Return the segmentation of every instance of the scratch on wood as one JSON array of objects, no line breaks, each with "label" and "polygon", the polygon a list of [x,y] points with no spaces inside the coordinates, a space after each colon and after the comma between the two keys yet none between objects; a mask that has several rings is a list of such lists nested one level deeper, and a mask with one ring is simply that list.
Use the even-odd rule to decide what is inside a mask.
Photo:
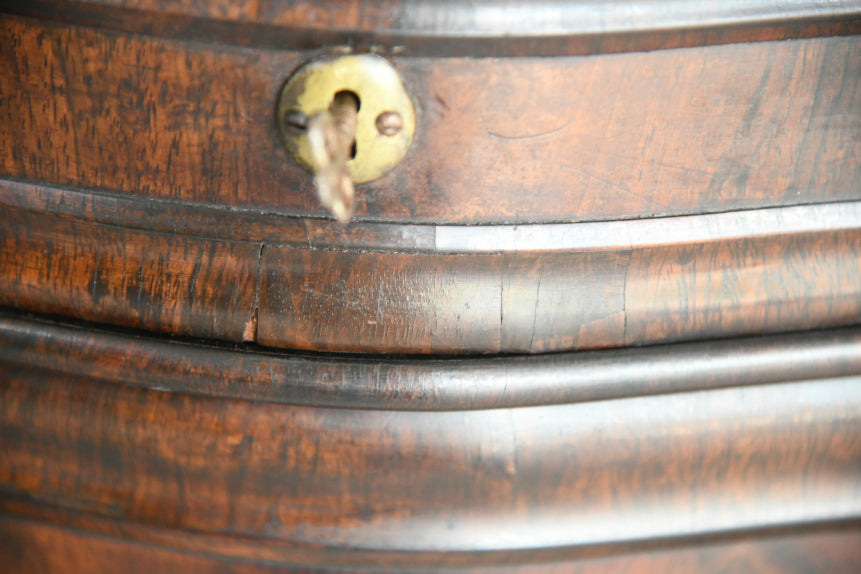
[{"label": "scratch on wood", "polygon": [[532,329],[529,347],[529,352],[534,352],[534,341],[535,337],[539,306],[540,292],[543,275],[539,273],[534,306],[533,314]]},{"label": "scratch on wood", "polygon": [[496,133],[489,131],[487,132],[490,137],[500,140],[508,141],[517,140],[532,140],[550,137],[564,130],[571,124],[572,120],[569,120],[559,127],[550,131],[535,134],[519,135],[514,135],[512,136]]},{"label": "scratch on wood", "polygon": [[622,310],[623,320],[623,330],[621,339],[623,345],[628,345],[627,332],[628,321],[627,310],[627,296],[628,294],[627,289],[628,277],[633,257],[633,251],[628,253],[628,257],[625,265],[625,269],[623,277],[622,296],[622,302],[623,306]]},{"label": "scratch on wood", "polygon": [[245,323],[242,338],[242,342],[256,342],[257,338],[258,320],[258,305],[262,272],[263,266],[262,261],[262,257],[265,246],[265,243],[261,243],[258,253],[257,270],[257,277],[253,297],[253,301],[250,319]]}]

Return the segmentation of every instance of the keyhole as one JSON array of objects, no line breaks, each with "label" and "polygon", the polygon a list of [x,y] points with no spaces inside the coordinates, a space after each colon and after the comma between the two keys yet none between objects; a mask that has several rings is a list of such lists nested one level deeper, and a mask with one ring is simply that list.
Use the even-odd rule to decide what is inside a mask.
[{"label": "keyhole", "polygon": [[[336,93],[330,106],[330,111],[338,118],[338,108],[342,106],[347,106],[352,107],[357,114],[361,108],[361,101],[356,93],[348,90],[343,90]],[[357,147],[355,136],[353,138],[350,149],[350,161],[356,157]]]}]

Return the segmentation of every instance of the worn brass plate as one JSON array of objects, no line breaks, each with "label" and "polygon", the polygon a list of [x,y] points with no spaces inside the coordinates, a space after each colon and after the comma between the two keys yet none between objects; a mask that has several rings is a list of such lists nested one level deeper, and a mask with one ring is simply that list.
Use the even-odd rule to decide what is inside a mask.
[{"label": "worn brass plate", "polygon": [[[359,184],[377,179],[390,172],[406,154],[414,138],[416,118],[414,106],[398,74],[388,61],[381,57],[369,54],[326,57],[308,63],[292,75],[283,88],[277,109],[277,121],[284,145],[298,163],[311,171],[312,161],[306,135],[302,130],[288,125],[288,112],[309,117],[330,107],[336,92],[352,91],[359,99],[359,110],[357,116],[355,156],[346,164],[354,183]],[[383,135],[377,127],[377,117],[386,112],[396,112],[403,120],[403,127],[393,135]]]}]

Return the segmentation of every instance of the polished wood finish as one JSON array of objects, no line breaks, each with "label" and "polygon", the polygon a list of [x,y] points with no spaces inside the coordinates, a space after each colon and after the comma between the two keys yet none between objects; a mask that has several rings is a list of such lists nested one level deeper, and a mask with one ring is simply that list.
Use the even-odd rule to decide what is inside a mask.
[{"label": "polished wood finish", "polygon": [[[638,242],[638,223],[626,225],[632,233],[620,244],[614,224],[587,225],[585,231],[595,233],[592,241],[574,225],[555,228],[560,241],[572,235],[593,243],[589,248],[539,251],[517,250],[500,253],[433,253],[320,249],[152,232],[7,207],[0,235],[0,304],[32,311],[170,333],[300,349],[357,352],[452,353],[539,352],[649,344],[704,338],[840,326],[856,323],[861,303],[861,232],[851,217],[857,205],[848,204],[829,211],[835,218],[847,213],[842,231],[805,223],[794,233],[790,222],[759,236],[754,224],[750,234],[694,235],[700,240],[687,243]],[[669,228],[686,228],[685,221],[664,221]],[[812,207],[804,213],[815,223],[820,211]],[[600,238],[613,242],[602,247]]]},{"label": "polished wood finish", "polygon": [[287,216],[273,212],[262,212],[245,209],[226,209],[212,204],[188,204],[94,191],[50,186],[0,178],[0,207],[57,215],[110,226],[222,240],[252,241],[272,245],[322,249],[424,253],[483,253],[573,251],[646,248],[679,244],[727,241],[758,237],[856,229],[861,218],[861,202],[855,201],[768,208],[672,217],[571,223],[470,226],[409,223],[351,222],[347,227],[331,219]]},{"label": "polished wood finish", "polygon": [[[213,204],[180,203],[131,195],[54,186],[11,179],[0,178],[0,207],[10,208],[67,217],[109,226],[135,229],[162,234],[201,237],[223,240],[256,241],[312,247],[343,246],[370,247],[433,248],[433,228],[426,226],[386,224],[354,224],[347,228],[334,221],[284,216],[276,213],[236,209],[229,209]],[[409,244],[407,236],[419,234],[422,229],[425,236]]]},{"label": "polished wood finish", "polygon": [[[130,523],[124,537],[152,536],[147,527],[178,534],[158,537],[159,545],[240,558],[260,558],[296,564],[418,566],[501,564],[550,556],[576,556],[586,548],[625,548],[627,544],[689,539],[729,532],[767,533],[774,525],[838,523],[857,518],[861,424],[861,381],[857,376],[705,390],[533,407],[435,412],[314,407],[220,398],[115,384],[6,361],[3,370],[0,428],[4,441],[0,483],[6,495],[76,510],[86,516]],[[124,368],[147,373],[148,363],[132,361]]]},{"label": "polished wood finish", "polygon": [[857,328],[636,348],[526,356],[463,358],[352,357],[288,353],[252,348],[215,347],[197,342],[142,338],[135,334],[71,325],[60,325],[8,312],[0,312],[0,359],[7,367],[35,365],[77,377],[92,377],[104,382],[192,394],[297,405],[384,410],[466,410],[550,405],[823,378],[861,376],[861,330]]},{"label": "polished wood finish", "polygon": [[263,251],[257,340],[264,345],[335,351],[435,353],[468,352],[538,352],[630,345],[853,324],[861,311],[861,233],[857,230],[632,249],[483,255],[411,255],[396,253],[360,253],[271,247]]},{"label": "polished wood finish", "polygon": [[[861,3],[807,0],[665,3],[640,0],[510,2],[170,0],[0,1],[0,571],[374,572],[856,572],[861,551]],[[418,123],[414,146],[389,176],[359,187],[357,221],[341,227],[318,207],[310,177],[282,149],[274,122],[275,102],[286,79],[309,58],[344,48],[389,57],[416,102]]]},{"label": "polished wood finish", "polygon": [[[615,574],[619,572],[638,572],[653,574],[693,572],[705,573],[752,572],[767,574],[813,574],[821,571],[836,574],[855,574],[860,557],[858,542],[861,531],[857,525],[849,525],[840,530],[817,529],[760,538],[710,541],[699,545],[679,546],[658,550],[642,550],[606,556],[588,556],[578,560],[542,562],[529,565],[508,564],[504,566],[446,569],[447,572],[513,574]],[[0,517],[0,552],[7,560],[3,568],[10,574],[84,570],[90,573],[114,574],[117,564],[123,564],[124,572],[148,574],[152,572],[267,574],[285,571],[283,564],[233,560],[228,561],[208,553],[173,551],[162,546],[128,542],[124,537],[107,537],[83,531],[58,528],[47,524]],[[303,574],[334,572],[330,569],[293,567],[289,571]],[[385,568],[362,568],[358,570],[339,569],[340,573],[351,571],[375,574],[393,571]]]},{"label": "polished wood finish", "polygon": [[87,224],[68,218],[9,209],[3,213],[0,229],[0,304],[43,313],[62,315],[164,332],[237,341],[254,340],[256,329],[255,308],[260,248],[257,244],[211,240],[149,233],[120,227]]},{"label": "polished wood finish", "polygon": [[[569,221],[668,215],[857,199],[861,165],[856,121],[861,104],[861,43],[853,36],[574,58],[523,58],[494,60],[401,58],[394,61],[419,109],[416,141],[404,161],[387,176],[358,189],[357,218],[369,220],[472,223]],[[309,175],[289,158],[279,142],[273,112],[279,89],[288,76],[308,57],[306,53],[244,49],[70,27],[5,16],[0,28],[0,172],[13,177],[156,198],[322,216]]]},{"label": "polished wood finish", "polygon": [[29,0],[25,3],[6,0],[0,2],[2,10],[40,18],[137,33],[240,45],[295,49],[316,49],[340,46],[406,56],[466,57],[551,56],[623,52],[861,33],[861,5],[855,0],[826,3],[814,0],[795,0],[790,3],[777,3],[766,0],[712,0],[666,5],[646,0],[598,0],[575,2],[548,0],[519,5],[493,0],[454,2],[386,0],[278,0],[262,3],[252,0],[210,0],[204,3],[185,0]]}]

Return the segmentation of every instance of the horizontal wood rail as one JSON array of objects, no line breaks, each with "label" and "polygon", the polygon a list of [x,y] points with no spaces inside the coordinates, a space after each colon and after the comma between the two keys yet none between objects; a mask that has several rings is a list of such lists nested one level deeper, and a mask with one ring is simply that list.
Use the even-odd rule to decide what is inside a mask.
[{"label": "horizontal wood rail", "polygon": [[861,29],[861,3],[856,1],[826,2],[807,0],[779,3],[764,0],[713,0],[694,2],[662,2],[613,0],[578,2],[544,0],[519,6],[497,0],[464,2],[337,0],[279,0],[262,4],[249,0],[225,0],[202,2],[119,0],[29,0],[25,2],[2,0],[0,11],[74,24],[158,36],[268,48],[314,50],[338,45],[405,56],[462,57],[551,56],[623,52],[860,33]]},{"label": "horizontal wood rail", "polygon": [[33,366],[74,377],[89,376],[106,383],[207,396],[318,407],[440,411],[509,408],[585,402],[814,379],[861,376],[861,327],[682,344],[530,356],[482,357],[409,357],[309,354],[250,347],[239,348],[143,336],[136,333],[65,324],[6,310],[0,312],[0,362],[8,368]]},{"label": "horizontal wood rail", "polygon": [[[98,379],[3,361],[0,371],[0,432],[5,439],[0,477],[4,514],[33,515],[33,504],[59,507],[60,514],[42,514],[42,520],[64,523],[63,510],[80,513],[76,527],[158,542],[159,546],[222,556],[302,564],[366,566],[499,565],[531,560],[563,559],[654,542],[683,544],[692,538],[742,534],[761,537],[782,526],[806,529],[855,521],[861,516],[857,472],[861,449],[861,378],[828,378],[534,407],[431,412],[311,407],[213,397],[105,383]],[[126,368],[146,373],[150,362],[130,353]]]},{"label": "horizontal wood rail", "polygon": [[[340,235],[333,224],[273,215],[244,220],[230,211],[158,204],[144,206],[129,200],[0,181],[0,203],[6,204],[0,236],[0,304],[8,307],[166,333],[317,351],[409,353],[529,353],[612,347],[855,325],[861,315],[861,207],[851,202],[635,221],[519,226],[466,227],[359,223]],[[220,237],[197,236],[209,225]],[[230,239],[235,216],[238,239]]]},{"label": "horizontal wood rail", "polygon": [[538,251],[581,251],[644,247],[685,243],[707,243],[758,237],[855,229],[861,219],[861,201],[848,201],[823,204],[788,206],[659,218],[569,223],[466,225],[373,222],[361,221],[343,225],[331,219],[286,216],[276,212],[150,199],[95,190],[59,187],[11,179],[0,179],[0,206],[57,215],[112,226],[173,235],[190,235],[198,238],[260,242],[270,245],[351,251],[480,254]]}]

